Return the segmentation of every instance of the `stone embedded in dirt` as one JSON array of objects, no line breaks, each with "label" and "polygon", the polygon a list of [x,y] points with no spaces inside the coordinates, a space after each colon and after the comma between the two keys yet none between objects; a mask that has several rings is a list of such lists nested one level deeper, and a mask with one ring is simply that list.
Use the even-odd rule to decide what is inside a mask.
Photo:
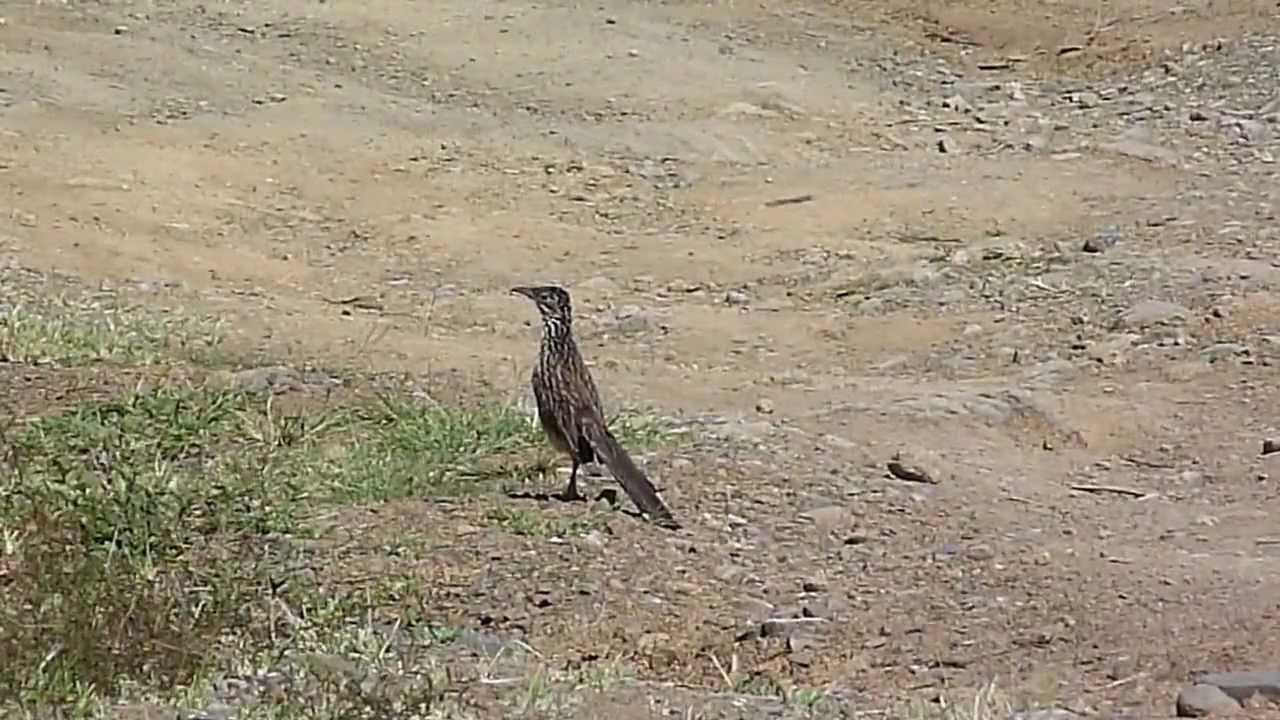
[{"label": "stone embedded in dirt", "polygon": [[755,408],[759,413],[768,415],[773,413],[775,409],[773,402],[767,398],[760,398],[756,403]]},{"label": "stone embedded in dirt", "polygon": [[949,136],[943,136],[937,140],[937,147],[940,152],[944,154],[955,154],[959,152],[959,147],[955,140]]},{"label": "stone embedded in dirt", "polygon": [[1190,314],[1189,310],[1180,304],[1158,300],[1147,300],[1139,303],[1131,307],[1119,316],[1117,327],[1121,329],[1140,329],[1156,325],[1184,322]]},{"label": "stone embedded in dirt", "polygon": [[964,114],[972,113],[974,109],[972,104],[965,98],[961,95],[957,94],[942,100],[942,107],[948,109]]},{"label": "stone embedded in dirt", "polygon": [[313,675],[322,680],[340,683],[347,681],[361,682],[367,676],[367,669],[347,658],[333,653],[309,652],[301,655],[300,659],[302,663]]},{"label": "stone embedded in dirt", "polygon": [[1274,439],[1264,439],[1262,443],[1261,452],[1262,455],[1268,455],[1280,452],[1280,440]]},{"label": "stone embedded in dirt", "polygon": [[607,331],[621,335],[629,335],[642,333],[650,329],[655,324],[653,316],[639,307],[632,305],[620,307],[615,313],[614,317],[607,325]]},{"label": "stone embedded in dirt", "polygon": [[115,706],[112,710],[113,716],[119,720],[176,720],[184,716],[175,709],[147,703],[129,703]]},{"label": "stone embedded in dirt", "polygon": [[810,617],[802,617],[800,618],[771,618],[761,623],[758,628],[758,637],[765,638],[783,637],[788,638],[798,634],[812,633],[829,622],[824,618]]},{"label": "stone embedded in dirt", "polygon": [[1116,245],[1121,237],[1122,234],[1119,228],[1115,226],[1110,226],[1101,230],[1085,240],[1081,248],[1083,252],[1096,254],[1104,251]]},{"label": "stone embedded in dirt", "polygon": [[909,482],[928,484],[937,484],[939,480],[939,475],[931,469],[920,464],[916,459],[898,452],[891,459],[887,464],[888,472],[895,478]]},{"label": "stone embedded in dirt", "polygon": [[1063,708],[1049,708],[1017,712],[1009,716],[1008,720],[1076,720],[1083,717],[1079,714]]},{"label": "stone embedded in dirt", "polygon": [[1201,351],[1201,356],[1211,363],[1214,363],[1229,358],[1249,355],[1250,351],[1249,347],[1241,344],[1225,342],[1211,345]]},{"label": "stone embedded in dirt", "polygon": [[1179,162],[1179,157],[1177,153],[1168,149],[1140,140],[1123,138],[1114,142],[1102,143],[1097,146],[1102,150],[1142,160],[1158,165],[1177,166]]},{"label": "stone embedded in dirt", "polygon": [[1256,120],[1246,119],[1241,119],[1236,122],[1236,128],[1240,140],[1246,144],[1260,144],[1266,140],[1267,132],[1267,128],[1265,124]]},{"label": "stone embedded in dirt", "polygon": [[594,276],[578,284],[579,288],[592,290],[598,292],[612,292],[618,290],[618,284],[612,280],[604,276]]},{"label": "stone embedded in dirt", "polygon": [[1179,693],[1176,703],[1177,717],[1202,717],[1232,715],[1241,713],[1244,709],[1238,702],[1215,685],[1205,684],[1197,684],[1186,688]]},{"label": "stone embedded in dirt", "polygon": [[991,546],[983,544],[976,544],[968,547],[964,550],[964,554],[967,559],[978,561],[985,561],[994,559],[996,552]]},{"label": "stone embedded in dirt", "polygon": [[1232,672],[1205,673],[1195,678],[1196,683],[1216,687],[1240,703],[1244,703],[1257,694],[1261,694],[1272,700],[1280,701],[1280,671],[1238,671]]},{"label": "stone embedded in dirt", "polygon": [[772,118],[777,117],[779,113],[775,111],[763,108],[747,102],[738,101],[730,104],[721,109],[719,114],[723,116],[740,116],[749,117]]},{"label": "stone embedded in dirt", "polygon": [[1096,93],[1091,91],[1084,91],[1076,94],[1073,99],[1078,108],[1085,109],[1090,109],[1096,107],[1100,104],[1101,100],[1100,96]]},{"label": "stone embedded in dirt", "polygon": [[807,511],[801,514],[801,517],[809,519],[820,529],[827,530],[835,529],[843,526],[850,520],[850,514],[847,508],[840,506],[826,506]]},{"label": "stone embedded in dirt", "polygon": [[221,371],[210,376],[210,382],[213,386],[237,391],[252,392],[260,392],[273,389],[295,387],[305,382],[298,370],[284,366],[268,366],[237,371]]}]

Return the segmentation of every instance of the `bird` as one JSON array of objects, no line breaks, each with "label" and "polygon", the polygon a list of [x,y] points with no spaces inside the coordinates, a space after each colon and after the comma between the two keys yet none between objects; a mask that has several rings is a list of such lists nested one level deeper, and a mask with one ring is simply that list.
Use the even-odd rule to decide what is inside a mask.
[{"label": "bird", "polygon": [[526,297],[535,303],[542,319],[542,334],[538,357],[531,374],[531,383],[541,427],[550,444],[558,451],[568,455],[573,462],[568,485],[561,497],[567,500],[581,500],[577,485],[577,476],[580,466],[598,460],[604,464],[638,508],[657,526],[674,530],[680,526],[649,480],[610,431],[605,419],[597,387],[577,346],[572,327],[573,315],[570,295],[564,288],[555,285],[515,286],[510,292]]}]

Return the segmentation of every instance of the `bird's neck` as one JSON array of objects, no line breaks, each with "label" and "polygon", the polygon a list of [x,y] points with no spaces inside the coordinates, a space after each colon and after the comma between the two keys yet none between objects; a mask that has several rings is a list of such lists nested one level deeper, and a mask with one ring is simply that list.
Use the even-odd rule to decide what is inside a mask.
[{"label": "bird's neck", "polygon": [[544,345],[559,345],[573,342],[572,328],[570,320],[562,318],[549,318],[544,321],[543,338],[542,338]]}]

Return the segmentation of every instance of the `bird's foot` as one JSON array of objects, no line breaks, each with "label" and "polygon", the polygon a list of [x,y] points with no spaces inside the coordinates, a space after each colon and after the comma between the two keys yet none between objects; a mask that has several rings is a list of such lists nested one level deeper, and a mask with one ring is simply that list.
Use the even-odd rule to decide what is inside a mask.
[{"label": "bird's foot", "polygon": [[571,488],[554,495],[555,499],[565,502],[585,502],[589,499],[576,490],[576,488]]}]

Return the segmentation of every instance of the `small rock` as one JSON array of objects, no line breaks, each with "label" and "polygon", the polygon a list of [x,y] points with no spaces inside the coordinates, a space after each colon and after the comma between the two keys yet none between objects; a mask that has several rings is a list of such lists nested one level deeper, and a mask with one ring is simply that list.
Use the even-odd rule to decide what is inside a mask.
[{"label": "small rock", "polygon": [[805,512],[800,516],[811,521],[820,529],[829,530],[841,527],[848,522],[850,515],[847,508],[835,505],[816,508]]},{"label": "small rock", "polygon": [[1090,253],[1100,253],[1112,247],[1117,244],[1121,236],[1121,232],[1119,228],[1115,226],[1109,226],[1100,230],[1091,237],[1086,239],[1081,248],[1083,252]]},{"label": "small rock", "polygon": [[1098,144],[1098,149],[1146,161],[1155,164],[1170,166],[1177,166],[1180,158],[1176,152],[1142,140],[1126,138],[1122,138],[1114,142]]},{"label": "small rock", "polygon": [[654,323],[651,315],[643,311],[640,307],[630,305],[619,308],[615,313],[614,319],[608,325],[609,331],[621,335],[630,335],[644,332],[650,329]]},{"label": "small rock", "polygon": [[1083,716],[1069,710],[1061,708],[1050,708],[1018,712],[1011,715],[1008,720],[1077,720]]},{"label": "small rock", "polygon": [[1276,453],[1280,453],[1280,440],[1274,439],[1264,439],[1262,443],[1261,454],[1265,456]]},{"label": "small rock", "polygon": [[647,291],[651,289],[655,286],[655,278],[646,274],[633,277],[630,283],[631,289],[638,291]]},{"label": "small rock", "polygon": [[302,655],[302,662],[313,675],[322,680],[338,683],[363,680],[367,675],[367,670],[346,657],[331,653],[312,652]]},{"label": "small rock", "polygon": [[147,703],[129,703],[115,706],[111,715],[119,720],[176,720],[181,716],[177,710]]},{"label": "small rock", "polygon": [[1242,119],[1236,125],[1240,140],[1248,144],[1259,144],[1265,141],[1267,133],[1266,125],[1256,120]]},{"label": "small rock", "polygon": [[129,33],[129,27],[125,25],[118,25],[113,28],[113,33],[116,35],[123,35]]},{"label": "small rock", "polygon": [[994,559],[995,555],[995,551],[991,546],[983,544],[975,544],[965,549],[964,554],[967,559],[980,562]]},{"label": "small rock", "polygon": [[618,284],[606,277],[602,276],[595,276],[580,283],[578,287],[600,292],[614,291],[618,289]]},{"label": "small rock", "polygon": [[942,107],[961,113],[967,114],[973,112],[973,106],[969,101],[959,94],[946,98],[942,102]]},{"label": "small rock", "polygon": [[301,375],[295,370],[286,366],[268,366],[237,371],[221,371],[210,377],[210,383],[216,387],[245,392],[261,392],[269,389],[295,387],[303,382]]},{"label": "small rock", "polygon": [[946,154],[956,154],[959,150],[958,146],[954,140],[949,136],[943,136],[937,140],[937,147],[940,152]]},{"label": "small rock", "polygon": [[756,403],[755,408],[759,413],[768,415],[773,413],[775,408],[773,402],[767,398],[760,398]]},{"label": "small rock", "polygon": [[1075,98],[1075,102],[1077,106],[1083,109],[1090,109],[1098,106],[1101,101],[1100,96],[1096,93],[1090,91],[1086,91],[1077,94]]},{"label": "small rock", "polygon": [[739,101],[730,104],[721,109],[719,114],[723,116],[737,116],[748,117],[771,118],[779,116],[777,112],[760,107],[751,103]]},{"label": "small rock", "polygon": [[767,620],[759,625],[758,636],[762,638],[781,637],[791,637],[798,634],[809,633],[827,622],[824,618],[803,617],[799,618],[774,618]]},{"label": "small rock", "polygon": [[748,294],[741,290],[730,290],[726,292],[724,299],[725,304],[733,306],[745,306],[750,302],[750,298]]},{"label": "small rock", "polygon": [[1177,697],[1176,706],[1176,712],[1179,717],[1205,717],[1213,715],[1230,715],[1240,713],[1243,709],[1239,703],[1216,686],[1208,684],[1196,684],[1182,690]]},{"label": "small rock", "polygon": [[1185,321],[1190,312],[1184,306],[1171,302],[1155,300],[1150,300],[1138,303],[1122,313],[1118,321],[1117,327],[1125,329],[1139,329],[1154,325]]},{"label": "small rock", "polygon": [[1213,363],[1221,361],[1232,357],[1249,355],[1249,347],[1236,343],[1217,343],[1202,350],[1201,354],[1208,362]]},{"label": "small rock", "polygon": [[887,463],[887,469],[892,476],[904,481],[928,484],[934,484],[938,482],[935,475],[925,468],[913,462],[908,458],[903,457],[901,453],[895,453],[894,457]]}]

